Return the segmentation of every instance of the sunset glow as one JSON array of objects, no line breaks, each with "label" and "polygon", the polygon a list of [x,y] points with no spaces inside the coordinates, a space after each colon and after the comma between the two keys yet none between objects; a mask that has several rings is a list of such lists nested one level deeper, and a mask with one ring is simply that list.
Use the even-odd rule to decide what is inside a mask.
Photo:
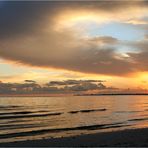
[{"label": "sunset glow", "polygon": [[148,147],[148,47],[148,0],[62,0],[29,0],[25,1],[13,0],[0,0],[0,133],[0,147],[103,147]]},{"label": "sunset glow", "polygon": [[[1,18],[2,25],[0,29],[0,70],[0,81],[4,83],[22,83],[26,80],[33,80],[42,85],[51,81],[80,80],[101,80],[105,81],[104,85],[115,88],[124,89],[128,88],[133,89],[147,89],[148,70],[147,59],[148,53],[147,49],[148,43],[147,30],[148,18],[147,3],[143,1],[124,2],[120,1],[116,2],[71,2],[67,3],[63,2],[54,2],[37,2],[35,4],[28,2],[11,3],[3,2],[0,7],[1,13]],[[24,14],[27,9],[32,13]],[[10,19],[16,16],[9,26],[10,22]],[[20,10],[20,14],[16,14],[16,10]],[[4,15],[6,11],[8,14]]]}]

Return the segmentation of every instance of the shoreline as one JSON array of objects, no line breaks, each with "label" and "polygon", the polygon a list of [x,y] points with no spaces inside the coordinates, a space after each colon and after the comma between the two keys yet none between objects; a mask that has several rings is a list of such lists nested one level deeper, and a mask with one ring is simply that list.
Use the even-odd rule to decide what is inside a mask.
[{"label": "shoreline", "polygon": [[46,139],[36,140],[21,141],[15,142],[4,143],[0,143],[0,147],[79,147],[83,146],[87,147],[104,146],[108,147],[117,146],[117,147],[126,146],[138,147],[139,146],[148,146],[148,128],[140,128],[138,129],[129,129],[118,131],[108,132],[91,134],[74,136],[69,137],[55,138]]},{"label": "shoreline", "polygon": [[132,96],[130,95],[137,96],[148,96],[148,93],[142,93],[128,94],[122,94],[118,93],[120,94],[85,94],[81,95],[69,94],[0,94],[0,97],[62,97],[77,96],[128,96],[126,95]]}]

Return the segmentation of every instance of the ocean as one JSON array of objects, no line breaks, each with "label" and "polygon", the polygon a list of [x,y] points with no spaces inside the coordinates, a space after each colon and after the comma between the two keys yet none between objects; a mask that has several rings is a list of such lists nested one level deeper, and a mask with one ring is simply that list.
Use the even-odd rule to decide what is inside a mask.
[{"label": "ocean", "polygon": [[42,139],[60,137],[66,137],[76,135],[95,133],[101,132],[114,131],[126,129],[139,128],[148,127],[148,96],[135,96],[130,95],[122,96],[124,95],[112,96],[77,96],[55,97],[0,97],[0,143],[6,142],[19,141],[38,139]]}]

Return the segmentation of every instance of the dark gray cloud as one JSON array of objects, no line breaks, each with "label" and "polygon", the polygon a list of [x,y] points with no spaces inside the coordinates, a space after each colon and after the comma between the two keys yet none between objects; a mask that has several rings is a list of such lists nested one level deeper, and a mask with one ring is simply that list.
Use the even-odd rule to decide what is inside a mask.
[{"label": "dark gray cloud", "polygon": [[36,83],[36,81],[30,80],[25,80],[25,82],[32,83]]},{"label": "dark gray cloud", "polygon": [[[23,83],[8,83],[0,82],[0,94],[34,94],[51,93],[70,93],[92,90],[97,90],[107,89],[109,88],[102,84],[103,81],[99,80],[75,80],[57,81],[52,81],[47,84],[42,85],[42,86],[37,83],[33,83],[35,82],[33,80],[29,80],[29,84],[28,81],[26,81]],[[62,86],[64,87],[61,87]]]},{"label": "dark gray cloud", "polygon": [[129,53],[130,56],[133,61],[135,61],[136,67],[138,67],[138,69],[140,69],[142,71],[148,71],[148,51],[140,51],[142,52],[134,53]]},{"label": "dark gray cloud", "polygon": [[73,1],[69,2],[63,1],[3,1],[2,3],[1,1],[0,14],[0,19],[1,17],[0,26],[0,35],[1,39],[4,38],[13,37],[13,38],[18,35],[18,36],[26,34],[35,34],[35,33],[40,31],[39,27],[40,28],[42,28],[46,22],[47,16],[49,20],[51,27],[52,27],[55,18],[54,17],[56,13],[57,15],[61,11],[69,9],[72,10],[78,10],[82,9],[97,10],[110,12],[117,12],[121,10],[122,9],[123,10],[128,7],[133,7],[138,5],[142,7],[145,7],[148,3],[146,0],[145,2],[141,1],[126,2],[120,1],[101,1],[97,2],[93,1],[93,2],[88,1],[82,2],[84,1]]},{"label": "dark gray cloud", "polygon": [[85,91],[94,90],[98,90],[107,89],[107,87],[103,84],[101,83],[97,84],[90,82],[84,82],[82,83],[73,85],[73,86],[66,87],[64,88],[69,90],[76,91]]},{"label": "dark gray cloud", "polygon": [[[114,49],[99,48],[95,45],[90,44],[86,42],[83,43],[85,44],[74,48],[72,47],[67,48],[61,47],[65,45],[58,46],[56,50],[51,50],[50,51],[48,47],[43,48],[44,44],[41,48],[40,46],[31,48],[23,47],[24,48],[20,49],[18,44],[16,48],[14,48],[13,53],[9,52],[9,48],[5,49],[7,50],[0,50],[0,55],[5,58],[11,60],[17,61],[18,63],[22,63],[34,66],[49,67],[57,68],[62,69],[60,68],[65,69],[87,73],[105,74],[112,75],[122,75],[126,74],[130,72],[134,72],[134,69],[132,63],[130,63],[127,59],[123,57],[119,58],[121,56],[117,54],[116,53]],[[27,46],[27,42],[26,44],[23,46]],[[37,46],[37,44],[33,46]]]},{"label": "dark gray cloud", "polygon": [[103,80],[67,80],[63,81],[51,81],[45,85],[50,86],[54,86],[57,85],[55,86],[69,85],[74,85],[88,83],[95,83],[106,82]]},{"label": "dark gray cloud", "polygon": [[97,85],[89,82],[84,82],[86,83],[78,84],[77,84],[73,86],[67,88],[68,90],[77,91],[82,91],[93,90],[98,89]]},{"label": "dark gray cloud", "polygon": [[[31,35],[41,31],[42,28],[46,22],[46,18],[48,14],[49,18],[51,22],[53,18],[49,15],[57,12],[57,8],[53,9],[56,2],[55,3],[51,2],[30,1],[24,2],[26,1],[5,1],[7,2],[3,2],[3,5],[0,9],[0,19],[1,17],[0,26],[0,38],[3,39],[8,38],[21,37],[28,34]],[[52,21],[51,23],[50,25],[52,25]]]},{"label": "dark gray cloud", "polygon": [[139,69],[142,71],[148,71],[148,57],[147,59],[148,55],[148,40],[146,36],[145,36],[144,40],[133,42],[135,43],[131,43],[131,46],[135,48],[136,50],[137,48],[137,51],[132,53],[133,52],[129,52],[128,54],[130,57],[130,58],[135,64],[138,70]]},{"label": "dark gray cloud", "polygon": [[[126,9],[130,8],[139,7],[143,8],[147,7],[147,2],[113,2],[109,1],[105,2],[101,1],[97,2],[57,2],[49,1],[45,2],[37,1],[39,2],[31,1],[27,2],[21,1],[15,2],[4,2],[0,10],[0,57],[20,63],[32,66],[36,66],[56,68],[82,72],[87,73],[92,73],[110,75],[124,75],[140,70],[146,69],[147,66],[146,61],[147,63],[146,57],[147,53],[146,51],[142,51],[138,53],[129,53],[129,58],[125,57],[120,54],[116,52],[116,48],[111,46],[118,44],[119,40],[110,36],[106,36],[98,37],[87,40],[80,38],[80,34],[77,34],[71,30],[67,29],[59,31],[55,29],[58,14],[59,14],[67,10],[75,10],[76,12],[80,10],[90,10],[96,12],[120,14],[120,11]],[[136,48],[142,49],[144,45],[136,45],[135,49]],[[101,45],[100,42],[105,44],[110,45],[110,47]],[[61,82],[62,86],[66,82]],[[135,15],[137,15],[137,11],[135,11]],[[116,19],[120,18],[117,14],[118,18]],[[139,63],[137,67],[137,63]],[[131,62],[130,57],[132,60]]]}]

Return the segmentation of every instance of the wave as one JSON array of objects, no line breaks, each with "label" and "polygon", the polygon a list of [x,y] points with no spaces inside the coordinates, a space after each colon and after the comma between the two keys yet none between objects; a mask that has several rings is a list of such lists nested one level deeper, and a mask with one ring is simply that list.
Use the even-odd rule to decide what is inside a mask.
[{"label": "wave", "polygon": [[0,125],[0,131],[3,130],[8,130],[13,129],[11,130],[16,129],[21,129],[24,128],[22,129],[27,128],[27,129],[30,128],[41,127],[44,125],[38,124],[17,124],[15,125]]},{"label": "wave", "polygon": [[48,112],[50,111],[42,110],[40,111],[24,111],[10,112],[4,112],[0,113],[0,115],[11,115],[24,114],[30,114],[44,112]]},{"label": "wave", "polygon": [[104,108],[102,109],[96,109],[84,110],[71,111],[67,113],[75,114],[80,112],[82,113],[95,112],[100,111],[104,111],[108,110]]},{"label": "wave", "polygon": [[129,121],[139,121],[148,120],[148,118],[137,118],[128,120]]},{"label": "wave", "polygon": [[4,106],[6,105],[0,105],[0,108],[12,108],[23,107],[23,106],[10,105]]},{"label": "wave", "polygon": [[144,111],[117,111],[114,113],[133,113],[142,112]]},{"label": "wave", "polygon": [[69,111],[71,112],[67,112],[73,114],[80,112],[78,111]]},{"label": "wave", "polygon": [[19,110],[25,108],[25,106],[20,106],[10,105],[4,106],[6,105],[0,105],[0,111],[3,110],[1,111],[6,110],[6,111],[9,110],[7,111],[11,110],[9,111],[16,109],[14,110]]},{"label": "wave", "polygon": [[53,116],[55,116],[63,114],[63,112],[55,112],[55,113],[41,114],[37,114],[25,115],[11,116],[0,116],[1,121],[3,119],[11,119],[22,118],[26,118],[39,117]]},{"label": "wave", "polygon": [[22,111],[20,112],[8,112],[0,113],[0,115],[7,115],[20,114],[30,114],[35,112],[27,111]]},{"label": "wave", "polygon": [[76,127],[62,128],[46,129],[45,129],[30,131],[16,133],[0,134],[0,138],[2,139],[4,138],[19,137],[31,135],[33,135],[31,136],[36,135],[45,134],[51,132],[63,132],[68,131],[83,130],[97,130],[102,129],[113,128],[117,128],[127,126],[131,126],[129,125],[125,125],[124,122],[119,122],[121,123],[105,124],[99,124],[95,125],[81,126]]}]

